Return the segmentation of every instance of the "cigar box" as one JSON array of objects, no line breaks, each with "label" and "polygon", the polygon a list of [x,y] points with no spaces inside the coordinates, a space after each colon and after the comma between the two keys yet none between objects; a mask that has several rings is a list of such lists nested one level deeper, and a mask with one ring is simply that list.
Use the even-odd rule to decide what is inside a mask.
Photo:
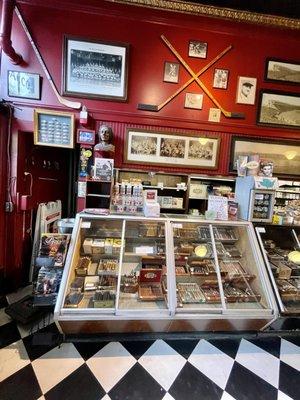
[{"label": "cigar box", "polygon": [[233,286],[229,285],[224,288],[224,295],[228,303],[242,302],[245,301],[246,295],[244,291],[243,290]]},{"label": "cigar box", "polygon": [[117,255],[119,255],[121,247],[122,242],[121,239],[114,239],[113,241],[112,254]]},{"label": "cigar box", "polygon": [[117,285],[117,277],[114,275],[102,275],[98,277],[99,281],[98,282],[98,289],[112,290],[116,290],[115,289]]},{"label": "cigar box", "polygon": [[276,280],[276,283],[281,296],[282,300],[287,301],[291,301],[296,300],[296,299],[298,292],[296,287],[289,282],[285,280],[278,280],[280,279]]},{"label": "cigar box", "polygon": [[199,239],[204,240],[206,240],[211,239],[210,232],[208,227],[199,227],[197,228],[198,234]]},{"label": "cigar box", "polygon": [[85,254],[92,254],[92,249],[93,239],[91,238],[85,238],[84,242],[83,243],[83,249]]},{"label": "cigar box", "polygon": [[161,265],[165,264],[165,256],[155,255],[153,256],[146,256],[142,257],[141,261],[142,263],[142,267],[145,268],[145,266],[151,266],[150,268],[151,270],[152,266],[163,266]]},{"label": "cigar box", "polygon": [[287,265],[291,270],[291,277],[296,277],[300,276],[300,266],[294,263],[290,262],[288,262]]},{"label": "cigar box", "polygon": [[223,241],[236,241],[237,239],[236,235],[233,229],[232,228],[218,227],[219,228],[214,227],[213,230],[215,237],[215,239]]},{"label": "cigar box", "polygon": [[83,299],[83,295],[81,292],[77,291],[70,291],[70,293],[68,293],[65,299],[64,307],[67,308],[78,308],[79,304],[82,300]]},{"label": "cigar box", "polygon": [[175,265],[175,272],[176,276],[184,276],[189,275],[189,272],[187,268],[185,267],[187,266],[181,265]]},{"label": "cigar box", "polygon": [[205,303],[206,299],[203,292],[200,288],[197,283],[177,283],[178,296],[180,303],[184,304],[201,303]]},{"label": "cigar box", "polygon": [[216,274],[214,263],[210,260],[208,259],[206,260],[191,260],[189,263],[189,270],[191,275],[202,276],[207,276],[212,274]]},{"label": "cigar box", "polygon": [[84,282],[84,291],[93,291],[97,289],[99,282],[99,277],[97,276],[86,276]]},{"label": "cigar box", "polygon": [[162,273],[162,269],[142,269],[140,272],[139,281],[139,285],[138,294],[139,300],[146,301],[153,301],[164,300],[161,283]]},{"label": "cigar box", "polygon": [[158,224],[141,224],[139,227],[139,236],[142,237],[157,237],[159,233],[159,228]]},{"label": "cigar box", "polygon": [[118,263],[117,260],[113,259],[101,259],[98,264],[97,273],[98,275],[115,273],[116,272]]},{"label": "cigar box", "polygon": [[92,245],[92,253],[95,254],[104,254],[105,250],[105,240],[103,239],[94,239]]},{"label": "cigar box", "polygon": [[93,304],[94,308],[113,308],[115,304],[115,300],[116,296],[115,291],[107,290],[96,290],[96,291],[93,297]]},{"label": "cigar box", "polygon": [[88,269],[91,263],[91,259],[92,258],[84,256],[86,257],[80,257],[78,261],[77,265],[75,269],[75,272],[77,276],[83,276],[87,275]]},{"label": "cigar box", "polygon": [[225,250],[225,255],[226,257],[235,258],[239,258],[241,257],[241,253],[240,252],[234,244],[223,244],[223,246]]},{"label": "cigar box", "polygon": [[247,274],[242,265],[239,261],[235,260],[230,261],[224,260],[225,261],[220,261],[220,268],[221,272],[223,272],[227,273],[227,280],[236,281],[234,282],[240,281],[244,282],[245,280],[247,281],[251,280],[255,278],[255,275]]},{"label": "cigar box", "polygon": [[82,291],[84,284],[84,277],[77,277],[71,282],[70,287],[72,289]]},{"label": "cigar box", "polygon": [[105,254],[111,254],[113,253],[113,249],[114,239],[110,238],[106,238],[105,240],[105,244],[104,249]]},{"label": "cigar box", "polygon": [[202,289],[207,303],[212,303],[210,304],[219,303],[221,302],[221,299],[219,291],[215,288],[204,288]]},{"label": "cigar box", "polygon": [[193,250],[194,250],[194,246],[189,243],[181,243],[178,249],[179,253],[184,254],[188,254],[186,255],[192,254]]},{"label": "cigar box", "polygon": [[90,275],[96,275],[97,273],[98,263],[91,263],[88,268],[88,270],[87,274]]},{"label": "cigar box", "polygon": [[123,275],[121,278],[121,291],[125,293],[136,293],[138,290],[139,285],[138,284],[138,279],[135,273],[128,275]]},{"label": "cigar box", "polygon": [[193,228],[180,228],[182,229],[178,229],[179,237],[187,239],[196,239],[198,238],[198,234],[197,231]]}]

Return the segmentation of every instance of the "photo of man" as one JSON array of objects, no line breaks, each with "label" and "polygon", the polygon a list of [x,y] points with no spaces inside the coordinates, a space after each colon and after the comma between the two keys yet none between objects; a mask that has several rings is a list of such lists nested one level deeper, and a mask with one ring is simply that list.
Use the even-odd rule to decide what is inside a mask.
[{"label": "photo of man", "polygon": [[238,81],[237,92],[237,98],[236,102],[240,104],[247,104],[254,105],[255,101],[256,82],[257,82],[256,78],[244,77],[239,77]]}]

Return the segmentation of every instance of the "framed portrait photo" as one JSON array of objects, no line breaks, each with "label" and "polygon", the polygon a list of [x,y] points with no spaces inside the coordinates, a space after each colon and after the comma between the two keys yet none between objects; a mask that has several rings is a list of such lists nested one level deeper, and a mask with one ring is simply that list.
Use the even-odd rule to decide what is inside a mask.
[{"label": "framed portrait photo", "polygon": [[238,76],[237,90],[236,99],[236,103],[241,104],[255,105],[255,99],[256,91],[257,79],[252,77],[246,77],[240,76],[239,78]]},{"label": "framed portrait photo", "polygon": [[179,63],[175,62],[165,62],[164,67],[164,72],[163,81],[165,82],[178,83],[179,79]]},{"label": "framed portrait photo", "polygon": [[95,132],[94,130],[86,129],[78,129],[77,132],[77,142],[78,144],[93,145],[95,144]]},{"label": "framed portrait photo", "polygon": [[119,101],[127,101],[128,62],[129,45],[124,43],[110,42],[77,38],[65,36],[64,41],[63,70],[63,95]]},{"label": "framed portrait photo", "polygon": [[266,60],[265,76],[265,80],[267,81],[297,84],[300,84],[300,63],[298,62],[286,61],[278,59],[270,58]]},{"label": "framed portrait photo", "polygon": [[32,99],[39,100],[40,98],[40,84],[41,78],[39,74],[8,70],[8,75],[7,79],[8,83],[7,85],[8,89],[8,96],[13,97]]},{"label": "framed portrait photo", "polygon": [[185,97],[185,101],[184,108],[197,109],[201,110],[202,109],[203,99],[203,94],[190,93],[186,93]]},{"label": "framed portrait photo", "polygon": [[203,58],[205,59],[207,56],[207,50],[208,44],[205,42],[203,42],[195,40],[191,40],[189,41],[188,54],[190,57]]},{"label": "framed portrait photo", "polygon": [[151,165],[179,167],[188,168],[217,169],[218,165],[218,159],[220,143],[220,138],[217,136],[208,136],[204,133],[199,133],[194,135],[188,134],[175,134],[167,132],[158,132],[132,128],[127,128],[124,152],[124,162],[132,164],[144,164]]},{"label": "framed portrait photo", "polygon": [[300,125],[300,95],[298,94],[286,92],[282,92],[263,90],[260,93],[257,121],[258,124],[282,127],[297,128],[299,129]]},{"label": "framed portrait photo", "polygon": [[223,89],[227,89],[228,84],[229,70],[225,69],[215,69],[214,72],[213,83],[213,87],[216,88]]}]

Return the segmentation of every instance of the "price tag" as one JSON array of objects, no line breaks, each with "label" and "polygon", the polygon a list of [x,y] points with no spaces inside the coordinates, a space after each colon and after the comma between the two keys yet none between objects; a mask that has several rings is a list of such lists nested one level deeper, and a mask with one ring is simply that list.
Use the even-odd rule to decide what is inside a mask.
[{"label": "price tag", "polygon": [[182,229],[182,224],[180,223],[173,223],[173,228]]},{"label": "price tag", "polygon": [[135,253],[138,254],[153,254],[154,252],[154,248],[151,246],[140,246],[135,248]]},{"label": "price tag", "polygon": [[266,231],[264,227],[257,227],[256,230],[257,228],[257,232],[262,233],[266,233]]},{"label": "price tag", "polygon": [[91,222],[87,221],[83,222],[82,221],[81,228],[87,228],[87,229],[91,227]]}]

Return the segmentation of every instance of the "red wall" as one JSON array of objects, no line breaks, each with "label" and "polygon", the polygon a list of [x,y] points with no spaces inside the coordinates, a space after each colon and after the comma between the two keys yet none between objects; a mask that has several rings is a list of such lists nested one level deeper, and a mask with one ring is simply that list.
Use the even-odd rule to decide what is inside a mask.
[{"label": "red wall", "polygon": [[[230,139],[233,134],[299,139],[299,129],[275,128],[256,125],[256,116],[260,89],[272,89],[300,93],[300,86],[264,82],[264,72],[266,57],[273,57],[296,61],[300,60],[300,38],[299,31],[281,29],[176,13],[158,11],[137,7],[120,5],[109,2],[94,0],[85,0],[84,4],[77,0],[50,0],[51,7],[43,0],[18,1],[25,20],[59,91],[61,90],[63,37],[65,34],[105,41],[125,42],[130,44],[128,92],[128,102],[120,102],[85,99],[79,99],[88,109],[96,126],[103,122],[107,123],[113,127],[116,152],[115,166],[120,167],[131,167],[123,163],[123,151],[126,128],[133,127],[183,133],[189,132],[219,135],[221,139],[221,144],[218,170],[213,171],[184,169],[181,172],[228,174]],[[24,32],[15,14],[14,16],[12,38],[13,46],[24,58],[26,65],[20,66],[13,66],[4,54],[1,63],[1,97],[15,103],[17,118],[14,122],[13,140],[14,148],[18,149],[18,136],[23,132],[33,130],[32,108],[39,107],[64,110],[57,100]],[[184,91],[160,111],[156,113],[137,110],[137,103],[160,104],[191,77],[181,66],[178,85],[163,82],[163,70],[165,61],[177,61],[160,38],[161,33],[165,35],[194,70],[198,71],[226,47],[232,45],[233,49],[216,64],[200,77],[223,107],[229,111],[242,112],[247,116],[244,120],[229,119],[222,116],[220,123],[208,122],[209,107],[216,107],[205,94],[202,110],[184,109]],[[41,101],[23,100],[7,97],[7,73],[8,69],[38,73],[43,77]],[[257,91],[255,105],[241,105],[235,103],[237,80],[239,76],[257,77]],[[17,263],[21,263],[23,251],[22,242],[22,215],[16,211],[10,217],[10,235],[14,248],[10,253]],[[228,90],[212,89],[214,67],[230,69]],[[188,57],[188,42],[193,39],[208,43],[207,59],[199,59]],[[12,158],[13,179],[24,179],[17,153],[13,153]],[[193,83],[187,90],[191,92],[202,93],[197,84]],[[140,168],[155,170],[161,168],[153,166],[141,166]],[[166,172],[173,168],[164,168]]]}]

